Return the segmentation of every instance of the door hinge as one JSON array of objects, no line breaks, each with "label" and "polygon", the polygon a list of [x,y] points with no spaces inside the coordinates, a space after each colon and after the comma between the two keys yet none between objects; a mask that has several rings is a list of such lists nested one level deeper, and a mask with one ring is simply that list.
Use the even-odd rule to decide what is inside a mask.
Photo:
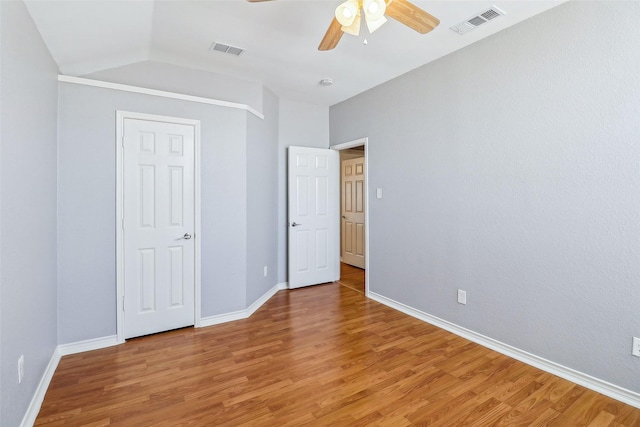
[{"label": "door hinge", "polygon": [[125,222],[123,217],[121,220],[121,229],[124,230],[125,228]]}]

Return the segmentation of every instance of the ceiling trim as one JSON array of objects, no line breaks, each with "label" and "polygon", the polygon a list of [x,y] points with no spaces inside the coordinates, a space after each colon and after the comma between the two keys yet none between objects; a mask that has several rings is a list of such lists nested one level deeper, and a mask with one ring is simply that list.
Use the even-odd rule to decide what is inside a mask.
[{"label": "ceiling trim", "polygon": [[259,118],[264,120],[264,115],[250,106],[243,104],[183,94],[129,85],[115,83],[91,79],[62,75],[58,75],[58,81],[62,82],[110,89],[128,92],[148,95],[199,103],[243,110],[247,111]]}]

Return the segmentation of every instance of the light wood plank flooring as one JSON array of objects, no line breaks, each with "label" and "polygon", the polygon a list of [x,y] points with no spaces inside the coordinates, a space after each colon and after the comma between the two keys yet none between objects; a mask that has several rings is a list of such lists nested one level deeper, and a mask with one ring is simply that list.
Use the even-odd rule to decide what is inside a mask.
[{"label": "light wood plank flooring", "polygon": [[307,288],[279,292],[249,319],[200,329],[189,328],[131,340],[120,346],[63,357],[51,383],[36,424],[50,426],[241,426],[327,426],[410,426],[640,426],[640,410],[618,402],[492,351],[381,305],[344,286],[329,284]]}]

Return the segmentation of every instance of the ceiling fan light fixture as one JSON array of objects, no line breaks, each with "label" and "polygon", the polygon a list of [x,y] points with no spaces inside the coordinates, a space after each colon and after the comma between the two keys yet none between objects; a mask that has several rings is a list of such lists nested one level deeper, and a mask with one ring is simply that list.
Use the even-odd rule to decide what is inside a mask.
[{"label": "ceiling fan light fixture", "polygon": [[386,4],[384,0],[363,0],[362,5],[365,15],[367,21],[377,21],[385,16],[386,8]]},{"label": "ceiling fan light fixture", "polygon": [[[359,29],[363,15],[371,34],[387,22],[385,15],[421,34],[425,34],[431,31],[440,24],[440,20],[434,16],[412,3],[412,0],[340,0],[344,2],[335,9],[333,18],[318,47],[318,51],[327,51],[335,48],[345,33],[359,35]],[[487,20],[492,18],[483,16]],[[256,1],[266,1],[264,0],[252,0]]]},{"label": "ceiling fan light fixture", "polygon": [[352,25],[359,15],[359,5],[357,0],[347,0],[336,8],[335,12],[335,16],[339,23],[344,27],[348,27]]},{"label": "ceiling fan light fixture", "polygon": [[344,26],[343,24],[342,28],[341,28],[343,32],[357,36],[359,35],[359,33],[361,25],[361,16],[359,12],[358,12],[350,26]]},{"label": "ceiling fan light fixture", "polygon": [[376,20],[372,20],[367,18],[366,21],[367,27],[369,31],[369,33],[372,33],[382,26],[387,21],[386,17],[382,16],[381,18]]}]

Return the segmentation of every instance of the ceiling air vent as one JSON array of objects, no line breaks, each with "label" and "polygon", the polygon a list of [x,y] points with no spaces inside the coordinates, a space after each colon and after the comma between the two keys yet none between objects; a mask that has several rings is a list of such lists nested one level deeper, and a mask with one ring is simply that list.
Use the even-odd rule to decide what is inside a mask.
[{"label": "ceiling air vent", "polygon": [[213,42],[213,43],[210,48],[211,51],[214,51],[222,53],[230,54],[235,56],[239,56],[246,50],[244,49],[217,42]]},{"label": "ceiling air vent", "polygon": [[505,14],[506,13],[494,5],[493,7],[480,13],[461,23],[454,26],[450,27],[450,29],[459,34],[464,34],[472,30],[485,23]]}]

